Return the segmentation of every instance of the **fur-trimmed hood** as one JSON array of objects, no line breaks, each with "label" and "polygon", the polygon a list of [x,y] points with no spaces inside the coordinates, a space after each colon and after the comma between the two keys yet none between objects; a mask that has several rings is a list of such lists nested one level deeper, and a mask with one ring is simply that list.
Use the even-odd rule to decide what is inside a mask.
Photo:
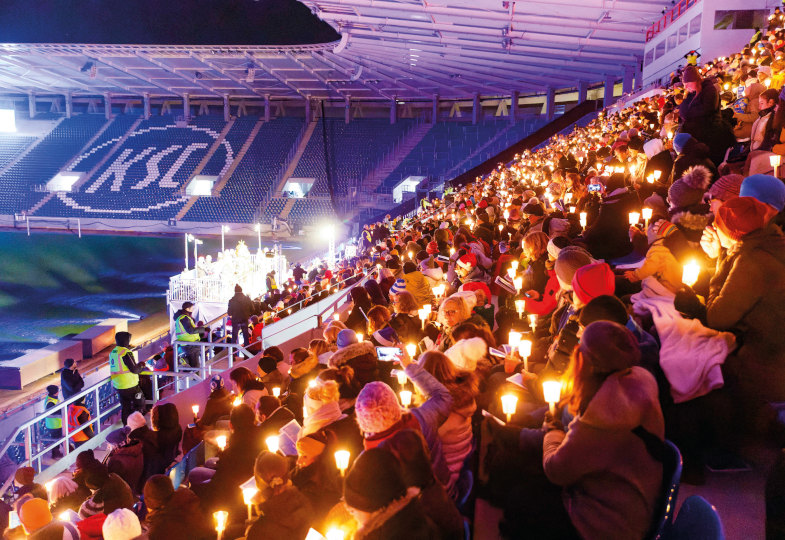
[{"label": "fur-trimmed hood", "polygon": [[671,222],[680,228],[692,231],[702,231],[711,223],[712,216],[708,211],[708,207],[705,208],[706,212],[701,212],[703,205],[689,209],[675,209],[675,211],[671,216]]},{"label": "fur-trimmed hood", "polygon": [[375,346],[369,341],[363,341],[363,342],[351,344],[333,353],[328,362],[329,367],[334,368],[338,368],[348,363],[352,360],[365,355],[371,355],[376,358]]}]

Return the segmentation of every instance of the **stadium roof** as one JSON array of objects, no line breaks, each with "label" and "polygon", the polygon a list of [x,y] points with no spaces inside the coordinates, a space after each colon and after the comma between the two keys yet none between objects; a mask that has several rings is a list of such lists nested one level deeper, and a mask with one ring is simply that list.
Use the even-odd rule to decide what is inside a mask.
[{"label": "stadium roof", "polygon": [[331,25],[342,35],[340,41],[325,44],[288,46],[196,45],[0,44],[0,93],[9,94],[23,93],[130,96],[182,96],[187,93],[191,98],[229,96],[244,98],[301,99],[305,97],[355,100],[430,99],[436,94],[444,98],[467,98],[478,92],[484,96],[509,95],[510,91],[537,92],[548,86],[559,88],[575,87],[579,81],[600,82],[607,76],[622,77],[625,70],[634,69],[641,59],[646,28],[671,0],[550,0],[518,2],[497,0],[449,0],[440,5],[422,0],[301,0],[314,14]]}]

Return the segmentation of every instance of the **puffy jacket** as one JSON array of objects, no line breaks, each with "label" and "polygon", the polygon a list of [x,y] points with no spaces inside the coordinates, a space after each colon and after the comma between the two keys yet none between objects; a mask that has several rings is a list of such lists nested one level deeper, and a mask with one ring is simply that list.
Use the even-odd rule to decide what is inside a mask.
[{"label": "puffy jacket", "polygon": [[206,540],[214,538],[215,533],[200,507],[200,500],[191,490],[184,487],[179,487],[162,508],[150,511],[146,517],[147,533],[149,540]]},{"label": "puffy jacket", "polygon": [[328,362],[330,368],[338,368],[344,365],[349,365],[354,370],[356,379],[363,385],[378,379],[379,372],[378,361],[374,345],[369,341],[363,341],[363,342],[351,344],[333,353]]}]

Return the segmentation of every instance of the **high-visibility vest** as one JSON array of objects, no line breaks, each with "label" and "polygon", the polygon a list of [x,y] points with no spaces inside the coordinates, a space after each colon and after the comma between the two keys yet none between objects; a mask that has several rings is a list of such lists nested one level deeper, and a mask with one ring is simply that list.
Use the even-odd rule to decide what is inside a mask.
[{"label": "high-visibility vest", "polygon": [[[61,416],[57,415],[51,415],[45,418],[45,427],[48,429],[62,429],[62,420]],[[51,403],[55,405],[60,401],[52,396],[47,396],[45,403],[47,405]]]},{"label": "high-visibility vest", "polygon": [[193,320],[188,314],[183,314],[176,320],[175,327],[176,340],[181,341],[200,341],[200,335],[197,333],[191,334],[186,331],[182,322],[184,318],[188,318],[195,327]]},{"label": "high-visibility vest", "polygon": [[130,350],[120,346],[116,346],[111,352],[109,356],[110,376],[112,384],[115,389],[126,389],[136,387],[139,383],[139,376],[129,371],[123,360],[123,356]]},{"label": "high-visibility vest", "polygon": [[[87,412],[89,416],[89,411],[84,406],[71,404],[68,408],[68,423],[69,431],[74,430],[81,425],[78,418],[82,412]],[[72,434],[72,440],[75,442],[83,442],[89,439],[88,435],[84,431],[85,427],[77,432]]]}]

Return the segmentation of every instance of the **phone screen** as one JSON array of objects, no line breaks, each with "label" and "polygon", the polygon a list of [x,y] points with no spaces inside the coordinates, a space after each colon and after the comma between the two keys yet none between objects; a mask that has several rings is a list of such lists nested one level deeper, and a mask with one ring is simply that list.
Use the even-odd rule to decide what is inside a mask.
[{"label": "phone screen", "polygon": [[600,184],[590,184],[588,187],[588,191],[591,192],[600,192],[602,187]]},{"label": "phone screen", "polygon": [[10,511],[9,514],[9,521],[8,528],[12,529],[17,527],[21,525],[18,515],[16,511]]},{"label": "phone screen", "polygon": [[379,361],[397,361],[402,355],[402,349],[395,347],[376,347],[377,356]]}]

